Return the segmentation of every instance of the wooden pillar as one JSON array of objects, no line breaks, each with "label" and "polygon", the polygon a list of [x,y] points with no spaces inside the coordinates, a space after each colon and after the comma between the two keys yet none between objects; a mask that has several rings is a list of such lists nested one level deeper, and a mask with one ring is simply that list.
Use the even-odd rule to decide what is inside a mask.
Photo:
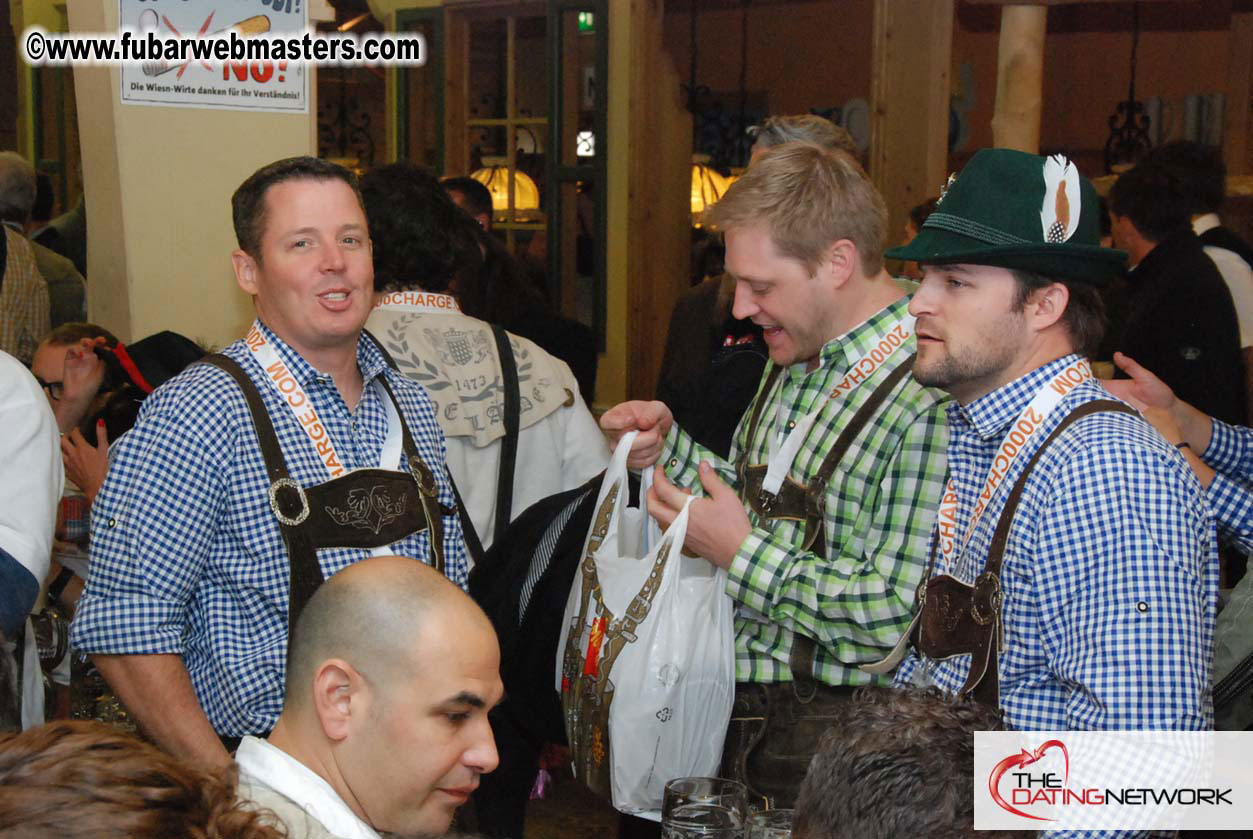
[{"label": "wooden pillar", "polygon": [[1231,17],[1230,44],[1230,56],[1225,103],[1224,155],[1229,174],[1253,174],[1253,58],[1253,12],[1234,12]]},{"label": "wooden pillar", "polygon": [[871,137],[869,173],[885,199],[889,213],[888,241],[898,240],[909,210],[927,198],[936,196],[946,180],[950,99],[950,71],[954,0],[876,0],[874,18]]},{"label": "wooden pillar", "polygon": [[1002,10],[998,55],[997,91],[992,125],[994,146],[1038,154],[1041,119],[1044,41],[1047,21],[1046,6],[1007,5]]},{"label": "wooden pillar", "polygon": [[[626,312],[628,325],[625,362],[626,398],[654,399],[667,325],[676,298],[688,286],[690,255],[690,184],[692,121],[680,98],[681,79],[662,43],[663,4],[657,0],[630,0],[629,91],[626,103],[610,100],[611,110],[623,106],[629,140],[626,193]],[[605,395],[598,384],[598,397]]]}]

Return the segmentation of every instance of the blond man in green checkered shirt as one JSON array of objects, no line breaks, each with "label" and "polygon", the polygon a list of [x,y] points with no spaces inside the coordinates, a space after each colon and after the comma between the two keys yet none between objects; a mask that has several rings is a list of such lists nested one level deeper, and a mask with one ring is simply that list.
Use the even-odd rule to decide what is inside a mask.
[{"label": "blond man in green checkered shirt", "polygon": [[[863,673],[857,665],[882,660],[909,624],[945,475],[946,429],[942,393],[918,385],[908,373],[915,346],[907,299],[882,267],[887,210],[858,163],[844,152],[794,142],[771,150],[752,165],[710,212],[707,220],[725,234],[727,270],[737,279],[733,314],[761,325],[771,357],[755,402],[741,421],[727,462],[694,443],[660,402],[626,402],[605,413],[601,425],[612,436],[640,428],[629,463],[636,469],[658,464],[647,508],[664,528],[678,514],[688,488],[706,496],[692,504],[686,547],[728,572],[727,593],[736,601],[737,702],[724,756],[724,771],[744,777],[753,792],[777,806],[789,806],[822,729],[840,716],[839,706],[853,686],[890,683],[890,677]],[[840,454],[824,486],[815,477],[843,434]]]}]

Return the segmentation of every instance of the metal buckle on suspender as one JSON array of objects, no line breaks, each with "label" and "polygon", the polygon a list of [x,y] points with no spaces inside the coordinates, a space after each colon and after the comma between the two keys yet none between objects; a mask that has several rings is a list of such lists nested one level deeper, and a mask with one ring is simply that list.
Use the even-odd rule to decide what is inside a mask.
[{"label": "metal buckle on suspender", "polygon": [[998,576],[985,570],[976,580],[973,589],[970,610],[972,618],[979,624],[985,626],[994,622],[999,615],[1002,601],[1002,594]]},{"label": "metal buckle on suspender", "polygon": [[[279,478],[271,484],[268,492],[270,506],[276,518],[284,525],[293,527],[302,524],[308,517],[310,509],[304,489],[296,482],[290,478]],[[279,499],[279,492],[286,489],[294,491],[300,503],[300,510],[293,516],[286,515],[281,508],[281,503]]]}]

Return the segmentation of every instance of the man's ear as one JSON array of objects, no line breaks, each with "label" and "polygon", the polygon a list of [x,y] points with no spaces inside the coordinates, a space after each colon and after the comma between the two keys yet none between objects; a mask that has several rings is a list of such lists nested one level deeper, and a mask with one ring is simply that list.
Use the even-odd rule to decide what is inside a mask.
[{"label": "man's ear", "polygon": [[313,708],[327,738],[336,742],[344,740],[350,732],[354,719],[359,719],[367,710],[370,697],[369,690],[363,677],[354,667],[341,659],[333,658],[321,663],[315,671],[313,681]]},{"label": "man's ear", "polygon": [[1063,283],[1053,283],[1031,293],[1026,308],[1026,313],[1031,324],[1036,332],[1045,330],[1060,321],[1069,303],[1069,290]]},{"label": "man's ear", "polygon": [[253,297],[257,294],[257,281],[258,267],[254,258],[241,249],[236,249],[231,254],[232,264],[236,279],[239,286],[244,292]]},{"label": "man's ear", "polygon": [[860,270],[860,260],[855,244],[849,239],[839,239],[830,245],[824,257],[820,270],[826,270],[830,272],[837,288],[843,287],[853,275]]}]

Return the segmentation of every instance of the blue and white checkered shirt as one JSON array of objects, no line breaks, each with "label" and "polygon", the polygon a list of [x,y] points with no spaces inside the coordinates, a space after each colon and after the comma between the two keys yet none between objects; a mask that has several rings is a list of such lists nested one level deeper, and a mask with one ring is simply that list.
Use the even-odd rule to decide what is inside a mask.
[{"label": "blue and white checkered shirt", "polygon": [[[1028,480],[1010,533],[1002,570],[1004,647],[999,656],[1000,702],[1010,726],[1022,730],[1205,729],[1213,726],[1210,675],[1218,573],[1215,531],[1201,488],[1182,457],[1138,416],[1106,412],[1082,418],[1049,446]],[[1077,357],[1070,356],[1050,363],[966,406],[950,405],[949,471],[958,491],[958,534],[962,534],[996,451],[1013,421],[1042,385]],[[914,649],[898,669],[896,683],[934,685],[951,694],[960,689],[969,673],[969,655],[938,661],[923,658]],[[1092,400],[1113,398],[1097,383],[1088,381],[1066,395],[1004,478],[1005,487],[1011,486],[1037,447],[1075,406]],[[951,573],[969,584],[982,570],[1007,489],[992,503]]]},{"label": "blue and white checkered shirt", "polygon": [[[225,371],[197,364],[157,390],[145,402],[136,425],[115,446],[107,479],[92,509],[90,576],[73,624],[73,643],[84,652],[106,654],[178,654],[183,657],[199,701],[219,734],[238,735],[271,730],[281,710],[287,638],[288,561],[280,530],[268,503],[266,470],[243,393]],[[358,344],[357,359],[366,384],[355,412],[350,412],[330,376],[319,372],[263,325],[262,332],[306,391],[347,468],[377,467],[388,429],[384,398],[370,383],[378,376],[386,377],[422,457],[439,478],[439,502],[452,507],[454,499],[444,471],[445,445],[431,403],[422,388],[389,368],[376,347],[364,337]],[[328,481],[328,473],[316,451],[241,340],[223,351],[251,376],[270,415],[291,476],[305,487]],[[464,588],[468,558],[456,515],[444,517],[446,576]],[[325,577],[369,555],[362,549],[318,550],[319,563]],[[429,536],[423,531],[394,544],[395,553],[429,560]]]},{"label": "blue and white checkered shirt", "polygon": [[1253,477],[1253,429],[1232,426],[1215,419],[1212,423],[1211,439],[1205,451],[1199,456],[1218,472],[1207,489],[1207,497],[1216,518],[1219,531],[1223,536],[1245,551],[1253,551],[1253,489],[1249,482]]}]

